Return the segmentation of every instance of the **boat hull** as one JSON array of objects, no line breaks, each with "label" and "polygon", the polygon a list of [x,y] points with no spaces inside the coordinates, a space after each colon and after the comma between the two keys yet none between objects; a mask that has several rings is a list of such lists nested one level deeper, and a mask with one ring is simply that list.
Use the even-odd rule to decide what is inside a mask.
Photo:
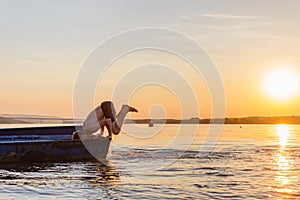
[{"label": "boat hull", "polygon": [[[75,126],[59,126],[57,127],[39,127],[17,128],[0,129],[0,163],[34,163],[57,162],[71,162],[86,161],[101,160],[106,158],[109,151],[110,141],[105,137],[96,137],[84,140],[76,139],[72,139],[72,133],[76,130]],[[78,128],[82,128],[79,125]]]},{"label": "boat hull", "polygon": [[[0,143],[0,163],[33,163],[56,162],[67,162],[90,161],[95,161],[96,159],[86,148],[81,140],[58,140],[56,141],[41,141],[5,143]],[[99,159],[105,159],[107,155],[109,148],[110,141],[106,138],[97,139],[97,144],[102,145],[100,146],[90,147],[101,154],[96,157]],[[95,139],[91,139],[91,141],[84,141],[87,142],[91,142],[95,143]]]}]

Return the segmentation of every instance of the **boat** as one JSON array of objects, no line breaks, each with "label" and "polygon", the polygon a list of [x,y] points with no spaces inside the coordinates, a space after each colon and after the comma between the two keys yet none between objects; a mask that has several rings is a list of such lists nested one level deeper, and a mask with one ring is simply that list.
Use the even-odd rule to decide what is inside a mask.
[{"label": "boat", "polygon": [[153,127],[154,125],[154,123],[153,122],[149,122],[148,127]]},{"label": "boat", "polygon": [[39,127],[17,128],[5,128],[0,129],[0,164],[7,163],[34,163],[57,162],[75,162],[94,161],[106,158],[110,147],[110,141],[105,137],[98,137],[82,140],[79,138],[74,140],[73,133],[80,127],[72,126],[58,126],[54,127]]}]

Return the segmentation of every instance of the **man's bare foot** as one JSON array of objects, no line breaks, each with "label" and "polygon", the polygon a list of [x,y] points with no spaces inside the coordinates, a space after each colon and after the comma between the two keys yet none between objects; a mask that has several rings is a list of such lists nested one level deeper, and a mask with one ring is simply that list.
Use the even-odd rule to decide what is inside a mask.
[{"label": "man's bare foot", "polygon": [[127,111],[128,112],[138,112],[138,110],[128,105],[123,105],[122,109],[124,109],[124,107]]},{"label": "man's bare foot", "polygon": [[129,112],[138,112],[138,110],[133,107],[129,106],[128,106],[129,108]]}]

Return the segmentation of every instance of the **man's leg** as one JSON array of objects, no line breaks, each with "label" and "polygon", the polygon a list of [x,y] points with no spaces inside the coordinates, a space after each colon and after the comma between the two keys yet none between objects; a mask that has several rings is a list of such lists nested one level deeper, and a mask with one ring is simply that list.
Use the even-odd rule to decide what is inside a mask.
[{"label": "man's leg", "polygon": [[123,105],[119,113],[117,114],[116,121],[113,122],[112,127],[112,131],[115,135],[119,134],[119,133],[121,130],[121,128],[123,124],[125,118],[128,112],[138,112],[138,110],[134,108],[127,105]]},{"label": "man's leg", "polygon": [[103,129],[104,131],[104,127],[106,127],[108,131],[108,137],[111,141],[112,135],[112,126],[113,128],[112,122],[110,118],[106,119],[104,119],[100,121],[99,122],[101,129],[101,133]]}]

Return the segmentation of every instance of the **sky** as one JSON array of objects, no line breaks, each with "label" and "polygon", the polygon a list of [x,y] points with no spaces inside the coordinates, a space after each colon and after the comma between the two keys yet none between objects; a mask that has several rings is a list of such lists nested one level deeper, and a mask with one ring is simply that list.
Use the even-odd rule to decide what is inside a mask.
[{"label": "sky", "polygon": [[[141,29],[145,27],[157,27],[178,32],[190,38],[204,48],[220,74],[225,92],[225,99],[219,98],[226,106],[226,117],[263,116],[300,115],[300,87],[295,87],[293,96],[284,100],[271,95],[271,91],[265,91],[263,86],[268,76],[278,69],[289,70],[296,80],[300,80],[300,14],[298,10],[300,4],[299,0],[253,0],[249,1],[243,0],[181,1],[175,0],[155,1],[124,0],[120,1],[44,1],[30,0],[26,1],[2,0],[0,8],[0,69],[1,89],[0,114],[36,114],[73,117],[73,94],[78,76],[89,57],[101,43],[118,34],[134,29]],[[164,116],[169,118],[210,117],[214,103],[211,99],[211,92],[205,82],[205,77],[198,76],[190,64],[171,54],[156,50],[143,50],[125,55],[112,63],[104,76],[98,80],[93,99],[86,99],[96,105],[104,100],[113,99],[116,103],[117,110],[125,102],[137,107],[141,112],[134,118],[159,118]],[[157,80],[168,80],[169,86],[147,82],[153,80],[157,83]],[[135,38],[133,37],[124,42],[128,45],[135,44]],[[130,74],[131,67],[146,65]],[[82,116],[86,115],[89,110],[83,109]],[[192,88],[193,94],[188,93],[186,88]],[[103,54],[117,49],[109,48]],[[136,87],[133,91],[126,91],[133,88],[130,83]],[[123,87],[117,86],[121,79]],[[171,46],[176,47],[176,40]],[[298,86],[299,82],[293,83]]]}]

